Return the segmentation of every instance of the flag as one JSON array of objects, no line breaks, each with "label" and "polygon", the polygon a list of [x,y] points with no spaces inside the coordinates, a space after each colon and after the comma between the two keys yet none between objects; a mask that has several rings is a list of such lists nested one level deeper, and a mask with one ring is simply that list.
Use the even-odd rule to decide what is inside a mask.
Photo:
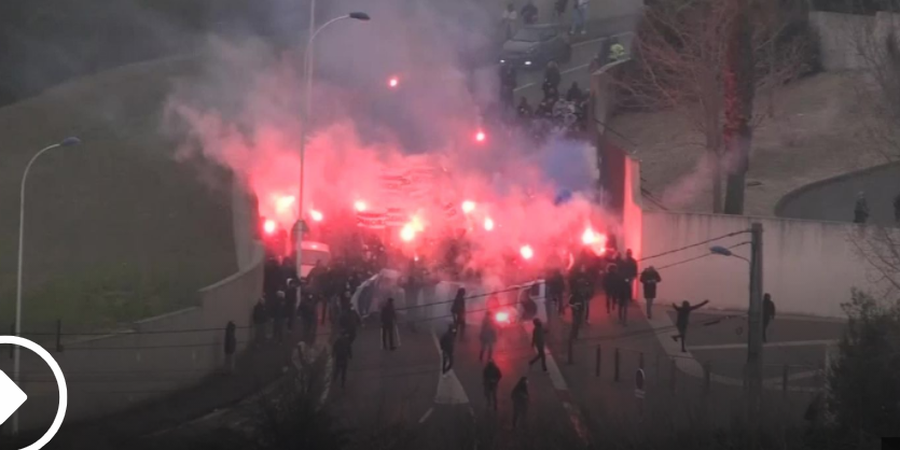
[{"label": "flag", "polygon": [[405,225],[408,221],[407,216],[401,208],[393,207],[387,209],[385,225],[391,227],[401,227]]},{"label": "flag", "polygon": [[384,229],[386,224],[386,214],[381,212],[374,212],[365,211],[361,212],[357,212],[357,225],[361,227],[373,229]]}]

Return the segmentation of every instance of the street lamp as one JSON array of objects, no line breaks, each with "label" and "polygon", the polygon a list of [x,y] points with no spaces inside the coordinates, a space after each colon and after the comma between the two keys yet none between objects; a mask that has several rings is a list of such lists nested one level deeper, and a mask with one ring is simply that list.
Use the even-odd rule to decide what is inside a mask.
[{"label": "street lamp", "polygon": [[[304,192],[305,164],[306,136],[309,125],[309,118],[311,114],[311,102],[313,71],[313,44],[316,36],[324,29],[335,22],[346,19],[365,21],[370,20],[370,16],[364,12],[354,12],[331,19],[316,29],[315,25],[315,0],[312,0],[310,6],[310,34],[306,46],[306,50],[304,55],[306,84],[304,103],[301,120],[300,153],[300,160],[301,166],[300,171],[298,212],[298,220],[300,224],[298,236],[296,240],[297,250],[297,258],[295,263],[298,270],[298,276],[302,277],[303,206]],[[301,291],[302,287],[297,288],[298,301],[302,298]]]},{"label": "street lamp", "polygon": [[[20,211],[18,251],[17,286],[16,306],[15,329],[15,335],[19,337],[22,335],[21,326],[23,263],[24,231],[25,205],[25,189],[27,177],[30,169],[34,162],[43,154],[52,149],[77,145],[82,141],[76,137],[69,137],[59,142],[48,146],[35,153],[26,166],[23,173],[20,186]],[[21,385],[20,380],[20,354],[21,348],[18,346],[14,346],[14,380],[17,385]],[[13,433],[18,435],[19,427],[18,413],[16,412],[13,417]]]},{"label": "street lamp", "polygon": [[[714,246],[710,247],[710,253],[723,256],[739,258],[750,264],[750,260],[742,256],[738,255],[734,253],[728,248],[721,246]],[[745,243],[738,245],[744,245]]]}]

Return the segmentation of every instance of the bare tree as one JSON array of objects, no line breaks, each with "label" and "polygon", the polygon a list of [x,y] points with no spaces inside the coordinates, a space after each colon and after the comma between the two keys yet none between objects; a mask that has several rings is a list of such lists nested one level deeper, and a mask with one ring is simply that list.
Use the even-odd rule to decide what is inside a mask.
[{"label": "bare tree", "polygon": [[[806,52],[812,43],[801,36],[790,36],[789,27],[795,17],[792,10],[778,0],[658,0],[648,4],[643,21],[635,40],[636,68],[622,83],[626,92],[640,107],[652,109],[675,109],[688,117],[694,130],[704,136],[704,145],[712,168],[713,212],[722,212],[722,175],[731,161],[725,158],[725,137],[731,149],[746,148],[749,155],[751,130],[759,124],[762,115],[753,115],[753,92],[767,93],[795,77],[803,70]],[[745,100],[740,108],[746,122],[746,129],[741,132],[735,122],[725,128],[725,113],[727,102],[733,99],[725,94],[729,86],[726,72],[742,76],[747,72],[750,85],[744,85]],[[746,37],[746,50],[733,55],[739,65],[728,65],[729,43],[733,41],[734,25],[744,16],[744,25],[740,28]],[[743,174],[747,171],[745,164],[729,172]],[[762,109],[772,114],[772,107]],[[753,56],[741,60],[745,54]],[[742,199],[743,187],[741,183],[740,195]],[[772,95],[762,97],[772,100]]]}]

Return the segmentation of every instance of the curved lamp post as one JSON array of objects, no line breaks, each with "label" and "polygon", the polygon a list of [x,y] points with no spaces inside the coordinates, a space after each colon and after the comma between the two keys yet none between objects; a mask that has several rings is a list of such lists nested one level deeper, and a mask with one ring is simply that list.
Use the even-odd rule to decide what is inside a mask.
[{"label": "curved lamp post", "polygon": [[[304,69],[306,81],[304,104],[301,119],[300,154],[300,170],[298,206],[298,221],[300,225],[297,234],[296,244],[297,257],[295,263],[298,270],[298,277],[302,280],[302,252],[303,230],[303,208],[305,168],[305,156],[307,131],[309,127],[309,118],[311,114],[311,102],[313,71],[313,44],[316,37],[320,32],[330,25],[341,20],[350,19],[362,21],[370,21],[370,16],[364,12],[353,12],[332,19],[316,28],[311,21],[310,34],[306,46],[304,57]],[[314,18],[315,0],[312,1],[310,15],[312,22]],[[302,287],[297,288],[298,302],[302,297],[301,293]]]},{"label": "curved lamp post", "polygon": [[[27,177],[30,169],[36,160],[43,154],[48,151],[56,148],[74,146],[82,142],[76,137],[68,137],[62,141],[48,146],[37,152],[29,161],[24,170],[20,186],[20,199],[18,253],[17,276],[16,312],[15,323],[15,335],[21,337],[22,332],[21,328],[22,294],[24,231],[25,205],[25,189]],[[14,349],[14,372],[13,377],[17,385],[21,385],[20,380],[20,356],[21,348],[17,346]],[[16,412],[13,417],[13,433],[18,435],[19,427],[18,413]]]},{"label": "curved lamp post", "polygon": [[[710,253],[723,256],[734,257],[743,260],[750,264],[750,260],[742,256],[738,255],[734,253],[728,248],[721,246],[713,246],[709,248]],[[738,245],[743,245],[742,243]]]}]

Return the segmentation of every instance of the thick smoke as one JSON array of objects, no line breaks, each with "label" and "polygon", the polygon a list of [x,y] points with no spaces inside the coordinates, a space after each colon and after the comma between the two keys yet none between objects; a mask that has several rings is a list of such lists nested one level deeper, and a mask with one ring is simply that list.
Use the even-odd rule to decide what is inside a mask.
[{"label": "thick smoke", "polygon": [[[588,197],[577,193],[564,204],[557,201],[561,189],[590,191],[593,177],[585,145],[562,141],[540,147],[517,136],[490,129],[484,142],[477,142],[474,134],[485,126],[479,113],[498,93],[496,69],[469,70],[468,62],[491,43],[494,12],[474,2],[410,2],[395,0],[361,7],[372,16],[372,22],[341,21],[319,34],[315,44],[316,75],[312,115],[307,125],[300,122],[302,83],[297,50],[278,54],[262,41],[211,39],[207,54],[211,56],[202,77],[180,83],[169,98],[168,122],[189,135],[184,155],[197,152],[231,169],[260,200],[260,213],[288,228],[296,221],[300,166],[299,147],[301,126],[310,126],[305,165],[304,217],[321,212],[325,222],[345,215],[361,201],[369,211],[395,207],[402,211],[406,225],[390,232],[407,254],[428,257],[435,249],[422,244],[466,230],[474,243],[471,264],[483,269],[528,245],[534,250],[534,261],[549,262],[563,256],[569,243],[580,245],[586,227],[605,232],[609,225]],[[384,189],[383,176],[411,171],[430,175],[404,196]],[[334,17],[358,8],[350,1],[330,5]],[[400,81],[394,89],[387,84],[392,76]]]}]

